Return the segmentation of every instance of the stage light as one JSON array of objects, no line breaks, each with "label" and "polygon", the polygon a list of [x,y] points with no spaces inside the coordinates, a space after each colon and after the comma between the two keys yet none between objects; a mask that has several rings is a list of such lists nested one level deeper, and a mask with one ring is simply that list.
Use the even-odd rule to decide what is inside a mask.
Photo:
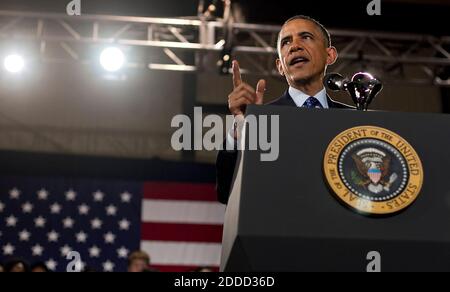
[{"label": "stage light", "polygon": [[208,10],[212,13],[214,13],[217,9],[216,5],[215,4],[211,4],[208,8]]},{"label": "stage light", "polygon": [[114,47],[110,47],[103,50],[100,56],[100,63],[103,68],[107,71],[110,72],[114,72],[118,71],[122,68],[125,63],[125,56],[123,52],[118,48]]},{"label": "stage light", "polygon": [[25,62],[23,58],[19,55],[18,55],[12,54],[14,55],[9,55],[5,58],[4,62],[4,66],[7,71],[11,73],[19,73],[23,70],[25,66]]},{"label": "stage light", "polygon": [[223,75],[228,75],[232,66],[232,53],[233,49],[226,46],[225,46],[221,54],[221,59],[218,60],[217,65],[219,68],[219,73]]}]

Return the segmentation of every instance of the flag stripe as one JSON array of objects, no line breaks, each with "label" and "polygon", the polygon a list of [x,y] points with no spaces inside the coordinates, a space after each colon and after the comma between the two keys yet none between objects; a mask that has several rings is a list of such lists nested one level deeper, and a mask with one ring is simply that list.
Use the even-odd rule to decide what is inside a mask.
[{"label": "flag stripe", "polygon": [[222,242],[222,237],[223,229],[222,225],[203,225],[181,224],[173,224],[151,223],[142,223],[141,239],[149,241],[153,240],[160,241],[170,241],[193,242],[220,243]]},{"label": "flag stripe", "polygon": [[181,183],[150,182],[144,183],[144,199],[156,199],[171,200],[194,201],[203,201],[216,202],[217,198],[214,184],[203,184]]},{"label": "flag stripe", "polygon": [[[200,267],[198,266],[180,266],[162,265],[160,266],[156,265],[152,265],[151,267],[161,272],[183,273],[188,272],[192,272]],[[207,267],[210,269],[214,272],[218,272],[220,271],[220,267]]]},{"label": "flag stripe", "polygon": [[206,244],[183,242],[144,241],[143,241],[140,244],[142,249],[151,255],[152,264],[160,266],[165,266],[169,265],[178,266],[220,266],[221,246],[220,244]]},{"label": "flag stripe", "polygon": [[223,224],[225,211],[225,206],[218,203],[206,202],[172,201],[163,200],[144,200],[142,206],[142,221],[148,223],[168,223],[191,224],[211,224],[209,225]]}]

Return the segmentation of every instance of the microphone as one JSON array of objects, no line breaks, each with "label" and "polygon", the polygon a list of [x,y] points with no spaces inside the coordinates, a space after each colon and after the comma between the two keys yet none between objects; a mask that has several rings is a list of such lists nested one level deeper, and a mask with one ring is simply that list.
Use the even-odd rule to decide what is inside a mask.
[{"label": "microphone", "polygon": [[347,90],[347,86],[350,82],[348,79],[337,73],[328,73],[324,78],[323,84],[329,89],[333,91],[336,91]]}]

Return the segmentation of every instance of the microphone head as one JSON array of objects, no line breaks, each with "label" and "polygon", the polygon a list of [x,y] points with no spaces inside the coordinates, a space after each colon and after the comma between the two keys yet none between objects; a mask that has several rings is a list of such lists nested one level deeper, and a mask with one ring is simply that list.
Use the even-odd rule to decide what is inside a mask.
[{"label": "microphone head", "polygon": [[324,78],[324,86],[333,91],[336,91],[345,90],[348,82],[348,80],[338,73],[328,73]]}]

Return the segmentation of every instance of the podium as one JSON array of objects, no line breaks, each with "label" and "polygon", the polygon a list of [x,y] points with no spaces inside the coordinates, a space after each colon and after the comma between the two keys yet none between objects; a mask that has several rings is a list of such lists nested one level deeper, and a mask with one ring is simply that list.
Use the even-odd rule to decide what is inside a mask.
[{"label": "podium", "polygon": [[[271,162],[261,162],[260,151],[240,151],[233,185],[225,217],[221,270],[227,272],[258,272],[347,271],[366,272],[371,261],[368,257],[372,251],[378,253],[382,272],[397,271],[450,271],[450,115],[383,112],[362,112],[347,110],[315,110],[290,107],[264,106],[248,106],[247,115],[279,115],[280,123],[279,139],[280,149],[278,160]],[[398,213],[381,216],[360,213],[341,202],[327,182],[324,172],[324,156],[332,140],[344,131],[357,126],[373,126],[390,130],[407,140],[418,154],[423,165],[423,182],[419,196],[411,205]]]}]

